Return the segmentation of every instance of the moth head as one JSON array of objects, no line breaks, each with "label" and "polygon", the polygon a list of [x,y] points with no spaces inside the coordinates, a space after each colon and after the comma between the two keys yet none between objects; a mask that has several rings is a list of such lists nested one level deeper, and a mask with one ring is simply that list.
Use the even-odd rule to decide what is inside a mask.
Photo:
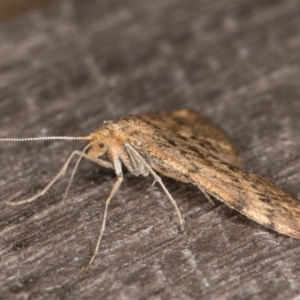
[{"label": "moth head", "polygon": [[88,155],[94,158],[96,158],[105,154],[108,150],[111,143],[111,136],[110,131],[104,128],[103,128],[94,132],[89,135],[90,145],[90,147],[88,151]]}]

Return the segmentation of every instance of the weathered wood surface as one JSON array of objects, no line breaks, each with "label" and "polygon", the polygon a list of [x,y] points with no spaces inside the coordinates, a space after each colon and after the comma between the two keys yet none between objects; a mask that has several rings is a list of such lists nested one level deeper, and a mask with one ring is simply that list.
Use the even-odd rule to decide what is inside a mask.
[{"label": "weathered wood surface", "polygon": [[[246,169],[270,179],[285,190],[300,198],[300,125],[300,5],[298,0],[264,1],[259,0],[171,1],[164,0],[142,1],[78,1],[66,0],[0,24],[0,136],[21,137],[44,135],[84,135],[101,125],[103,121],[130,113],[145,113],[187,107],[193,108],[226,130],[240,152]],[[98,255],[91,269],[86,273],[81,272],[93,251],[104,206],[104,200],[115,180],[114,173],[87,162],[81,163],[68,199],[62,204],[61,199],[67,184],[67,176],[36,202],[16,207],[6,206],[7,199],[21,199],[38,191],[54,176],[73,149],[83,149],[84,142],[58,142],[8,143],[0,145],[0,286],[0,299],[300,299],[300,241],[278,234],[257,224],[220,203],[213,207],[195,187],[164,178],[164,182],[176,200],[186,222],[186,235],[181,235],[173,207],[159,186],[152,187],[152,178],[135,177],[128,173],[109,209],[107,229]]]}]

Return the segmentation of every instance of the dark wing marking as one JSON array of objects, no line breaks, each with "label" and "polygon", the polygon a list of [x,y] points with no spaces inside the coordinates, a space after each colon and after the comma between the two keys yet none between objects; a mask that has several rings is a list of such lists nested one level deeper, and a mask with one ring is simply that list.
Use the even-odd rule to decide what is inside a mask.
[{"label": "dark wing marking", "polygon": [[145,115],[138,116],[153,126],[158,127],[164,137],[168,139],[170,143],[185,143],[190,147],[195,147],[202,151],[206,152],[221,160],[236,166],[240,166],[240,160],[233,145],[232,145],[223,131],[203,118],[193,111],[188,109],[184,109],[168,113],[155,114]]}]

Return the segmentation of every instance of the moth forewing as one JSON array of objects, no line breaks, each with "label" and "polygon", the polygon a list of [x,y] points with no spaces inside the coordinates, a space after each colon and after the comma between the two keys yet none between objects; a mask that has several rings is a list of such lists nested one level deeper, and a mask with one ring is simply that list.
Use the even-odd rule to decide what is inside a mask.
[{"label": "moth forewing", "polygon": [[[145,155],[152,168],[166,176],[185,182],[190,182],[198,186],[201,191],[213,196],[255,221],[280,233],[296,238],[300,238],[300,202],[268,181],[256,175],[244,171],[234,166],[240,164],[233,147],[221,131],[217,131],[213,125],[206,127],[205,135],[211,140],[207,145],[212,145],[212,139],[215,143],[219,142],[223,145],[217,150],[213,148],[202,151],[203,144],[199,148],[197,143],[202,140],[201,138],[193,139],[191,135],[195,130],[195,128],[199,129],[199,123],[191,124],[190,120],[195,121],[196,117],[192,114],[190,119],[190,111],[183,110],[168,114],[156,115],[140,116],[135,121],[143,127],[147,124],[153,125],[152,129],[141,134],[134,132],[128,138],[128,142],[136,151]],[[212,128],[210,137],[206,128]],[[227,159],[221,161],[219,153]],[[172,125],[164,125],[164,120]],[[186,141],[186,136],[191,136],[190,140]],[[184,129],[189,126],[186,135]]]}]

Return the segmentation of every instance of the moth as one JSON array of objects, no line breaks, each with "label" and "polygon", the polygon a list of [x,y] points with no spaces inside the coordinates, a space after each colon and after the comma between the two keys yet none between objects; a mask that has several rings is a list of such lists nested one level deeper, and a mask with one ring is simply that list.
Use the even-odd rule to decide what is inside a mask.
[{"label": "moth", "polygon": [[[175,201],[163,183],[158,173],[182,182],[195,184],[210,202],[212,196],[253,220],[278,232],[294,238],[300,238],[300,205],[299,201],[283,191],[267,180],[259,176],[243,171],[240,167],[240,158],[224,132],[188,108],[167,113],[140,115],[128,115],[117,120],[104,122],[103,126],[87,136],[79,137],[43,137],[18,139],[10,138],[2,138],[0,141],[24,141],[61,139],[70,140],[88,140],[88,145],[81,151],[74,151],[67,160],[60,171],[48,185],[39,193],[33,197],[16,202],[9,202],[10,205],[17,205],[31,202],[44,195],[60,176],[64,175],[71,160],[75,156],[79,156],[72,174],[64,198],[68,191],[76,169],[81,159],[86,158],[103,167],[113,169],[117,178],[107,198],[102,222],[99,231],[99,235],[94,252],[86,268],[90,267],[97,254],[105,227],[109,203],[123,181],[122,165],[123,163],[132,174],[145,176],[152,175],[155,181],[159,183],[176,210],[182,231],[184,231],[184,222],[177,205]],[[105,154],[109,160],[99,158]]]}]

